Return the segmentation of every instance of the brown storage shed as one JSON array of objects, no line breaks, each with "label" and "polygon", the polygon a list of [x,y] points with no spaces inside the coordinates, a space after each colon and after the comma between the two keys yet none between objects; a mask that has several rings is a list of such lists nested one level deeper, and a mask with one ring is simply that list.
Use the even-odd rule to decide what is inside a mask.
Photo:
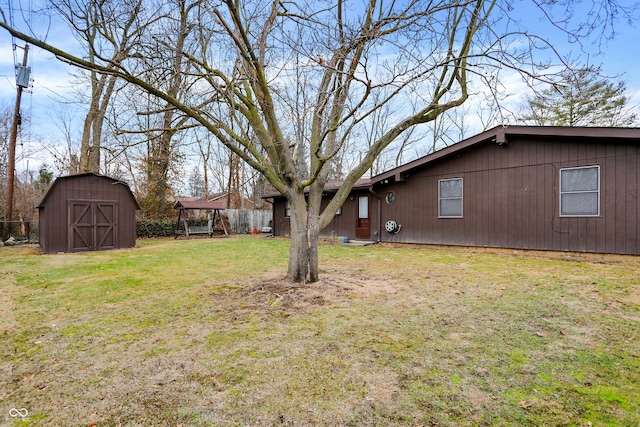
[{"label": "brown storage shed", "polygon": [[134,247],[136,240],[136,210],[140,208],[138,203],[127,184],[114,178],[91,173],[59,177],[49,188],[38,206],[39,212],[40,245],[45,253],[96,251]]}]

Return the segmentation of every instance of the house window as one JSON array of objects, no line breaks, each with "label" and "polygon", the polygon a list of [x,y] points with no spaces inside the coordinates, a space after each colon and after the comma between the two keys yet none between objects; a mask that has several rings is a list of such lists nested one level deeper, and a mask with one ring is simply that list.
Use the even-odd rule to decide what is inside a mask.
[{"label": "house window", "polygon": [[560,216],[600,216],[600,170],[599,166],[568,168],[560,170]]},{"label": "house window", "polygon": [[286,217],[290,217],[290,203],[287,199],[285,202],[284,212],[284,216]]},{"label": "house window", "polygon": [[444,218],[459,218],[463,217],[463,178],[455,178],[453,179],[447,179],[439,180],[439,196],[438,200],[439,210],[439,217]]}]

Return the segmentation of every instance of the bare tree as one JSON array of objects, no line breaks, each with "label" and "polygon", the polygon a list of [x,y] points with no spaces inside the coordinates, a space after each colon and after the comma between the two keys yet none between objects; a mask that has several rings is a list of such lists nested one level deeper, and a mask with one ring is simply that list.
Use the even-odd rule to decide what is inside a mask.
[{"label": "bare tree", "polygon": [[[76,37],[87,50],[87,61],[91,64],[104,64],[107,69],[115,69],[132,55],[137,53],[141,36],[152,19],[148,19],[145,23],[141,24],[141,16],[146,15],[143,10],[144,0],[136,0],[132,2],[86,0],[63,0],[51,3],[65,19]],[[97,72],[95,68],[85,67],[90,88],[88,108],[84,121],[80,149],[79,172],[100,172],[100,164],[104,118],[115,90],[118,79],[114,74]]]},{"label": "bare tree", "polygon": [[0,107],[0,205],[5,206],[7,195],[8,157],[9,155],[9,141],[13,115],[13,111],[8,107]]},{"label": "bare tree", "polygon": [[[177,148],[180,143],[180,131],[193,126],[188,123],[191,119],[166,99],[158,98],[151,99],[148,95],[137,90],[131,96],[133,109],[146,119],[144,124],[140,121],[133,129],[123,126],[116,130],[117,134],[134,134],[143,135],[146,151],[142,158],[142,169],[146,179],[146,184],[139,187],[139,199],[144,217],[152,218],[164,218],[173,215],[172,206],[167,199],[172,191],[170,181],[172,170],[180,157]],[[190,41],[193,23],[188,20],[191,10],[197,7],[196,3],[189,4],[181,0],[167,3],[164,9],[159,10],[156,25],[145,28],[145,41],[138,46],[135,56],[140,61],[132,61],[130,57],[128,62],[135,62],[135,66],[130,69],[146,81],[154,82],[170,99],[180,99],[188,97],[187,91],[190,83],[188,79],[190,66],[188,62]],[[146,106],[138,101],[147,100]]]},{"label": "bare tree", "polygon": [[14,231],[21,235],[29,236],[30,226],[37,218],[37,206],[41,200],[44,193],[53,180],[54,175],[47,165],[44,164],[40,166],[37,176],[34,171],[26,170],[16,178],[16,202],[14,206],[15,220],[20,222],[19,227],[14,227]]},{"label": "bare tree", "polygon": [[[34,172],[28,170],[16,174],[14,181],[14,200],[12,204],[12,221],[21,225],[11,224],[6,228],[14,234],[29,235],[29,223],[34,221],[36,213],[36,207],[47,187],[53,178],[53,174],[46,165],[42,165],[36,179],[34,181]],[[9,141],[14,115],[13,110],[6,107],[0,108],[0,204],[4,206],[7,198]],[[20,163],[34,154],[35,148],[27,149],[20,143],[21,149],[16,155],[16,160]],[[29,126],[28,117],[23,117],[21,121],[21,126]]]},{"label": "bare tree", "polygon": [[202,169],[203,173],[202,178],[202,187],[203,192],[202,196],[206,198],[210,196],[211,190],[210,183],[209,170],[208,163],[211,158],[212,154],[212,143],[209,133],[201,136],[196,133],[196,141],[198,146],[198,150],[202,164],[203,168]]},{"label": "bare tree", "polygon": [[[179,111],[192,123],[203,127],[260,174],[290,202],[291,242],[287,278],[297,281],[318,281],[318,234],[329,224],[355,184],[387,146],[414,127],[432,121],[445,112],[463,105],[469,97],[469,85],[474,75],[497,73],[501,68],[521,72],[528,80],[539,78],[544,71],[534,59],[533,50],[552,45],[521,30],[512,31],[505,21],[512,6],[509,0],[454,0],[390,2],[370,1],[305,2],[233,0],[179,0],[181,16],[188,25],[178,26],[188,34],[191,50],[183,50],[179,41],[183,32],[165,35],[166,73],[162,82],[144,59],[131,57],[126,63],[94,62],[75,56],[1,23],[14,36],[50,51],[69,62],[118,77],[165,101],[167,109]],[[344,150],[376,111],[389,106],[394,113],[386,128],[345,176],[343,183],[326,207],[321,205],[323,190],[332,170],[332,161]],[[611,0],[598,1],[602,14],[591,15],[584,25],[572,28],[566,13],[551,23],[577,39],[601,30],[612,23],[616,12],[625,11]],[[287,113],[295,102],[295,89],[290,86],[294,73],[304,73],[305,94],[311,101],[310,121],[301,136],[292,131]],[[560,6],[560,2],[535,2],[543,11]],[[171,82],[180,81],[184,92],[176,93]],[[562,3],[570,12],[575,2],[568,0]],[[178,18],[167,13],[166,19],[172,21]],[[168,129],[176,129],[174,124],[166,123]],[[173,62],[184,61],[179,68]]]},{"label": "bare tree", "polygon": [[211,191],[222,192],[226,192],[228,184],[227,185],[229,161],[229,149],[221,144],[211,144],[211,161],[207,162],[208,175],[210,178],[210,185],[209,187]]},{"label": "bare tree", "polygon": [[[361,137],[364,141],[351,141],[354,147],[350,150],[345,146],[343,150],[344,156],[338,157],[341,163],[345,163],[349,165],[346,169],[346,172],[350,170],[361,161],[362,153],[369,151],[372,145],[381,138],[397,119],[392,109],[392,105],[385,105],[373,111],[367,121],[367,126],[362,127],[362,133]],[[374,176],[388,169],[398,166],[409,158],[413,159],[417,157],[416,152],[411,149],[416,147],[424,135],[416,127],[412,127],[402,134],[381,152],[374,161],[369,171],[370,176]],[[377,104],[383,101],[375,98],[385,96],[382,92],[372,94],[373,102]],[[347,158],[351,152],[357,153],[357,157],[351,156],[351,160]]]}]

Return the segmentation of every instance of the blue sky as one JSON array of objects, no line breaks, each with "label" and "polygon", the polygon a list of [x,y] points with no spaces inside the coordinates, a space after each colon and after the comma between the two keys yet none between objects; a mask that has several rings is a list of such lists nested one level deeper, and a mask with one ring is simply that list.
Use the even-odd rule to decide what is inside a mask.
[{"label": "blue sky", "polygon": [[[558,50],[564,54],[571,52],[573,56],[580,57],[582,63],[587,63],[591,65],[602,65],[603,75],[614,77],[626,81],[630,92],[640,90],[640,72],[637,68],[640,64],[640,2],[633,0],[619,0],[620,5],[630,8],[635,8],[635,20],[630,24],[627,20],[620,17],[613,23],[615,36],[612,40],[597,38],[583,41],[583,48],[575,43],[569,43],[566,35],[549,27],[540,13],[530,0],[518,0],[516,4],[518,8],[512,14],[520,17],[514,17],[532,33],[540,35],[548,39]],[[575,19],[576,23],[583,24],[588,19],[586,15],[590,12],[587,8],[593,5],[594,1],[588,0],[578,3],[576,16],[584,15],[584,19]]]},{"label": "blue sky", "polygon": [[[62,102],[75,87],[71,75],[73,68],[56,60],[50,53],[31,47],[28,64],[32,70],[33,87],[23,94],[22,116],[30,118],[31,124],[22,131],[21,140],[25,145],[18,147],[18,153],[28,154],[29,166],[32,170],[43,162],[52,163],[49,155],[39,144],[29,143],[30,140],[52,141],[61,144],[66,144],[64,136],[60,130],[64,116],[75,116],[74,127],[78,133],[82,117],[82,108]],[[632,99],[633,104],[640,105],[640,25],[629,26],[627,22],[620,21],[615,24],[616,35],[615,39],[603,42],[601,46],[602,54],[596,55],[598,47],[588,43],[584,46],[588,52],[582,52],[579,46],[568,44],[565,36],[558,32],[553,32],[543,25],[540,15],[532,8],[530,0],[516,0],[512,17],[521,16],[518,20],[531,32],[547,37],[559,51],[580,57],[582,63],[588,62],[593,65],[602,65],[603,74],[623,80],[627,83],[627,93]],[[12,39],[6,31],[0,29],[0,107],[13,109],[16,93],[14,65],[22,62],[24,42]],[[37,32],[48,33],[48,40],[51,44],[63,46],[74,46],[75,40],[62,28],[50,28],[48,22],[44,21],[39,23],[32,23]],[[516,99],[523,96],[523,86],[514,79],[505,89]],[[15,8],[16,1],[0,0],[0,6],[7,16],[9,3]],[[20,171],[27,168],[27,158],[16,165]],[[640,3],[626,0],[620,3],[640,8]],[[18,23],[17,26],[22,29],[27,28]],[[13,49],[14,42],[18,45],[18,49]],[[14,15],[16,22],[21,18]]]}]

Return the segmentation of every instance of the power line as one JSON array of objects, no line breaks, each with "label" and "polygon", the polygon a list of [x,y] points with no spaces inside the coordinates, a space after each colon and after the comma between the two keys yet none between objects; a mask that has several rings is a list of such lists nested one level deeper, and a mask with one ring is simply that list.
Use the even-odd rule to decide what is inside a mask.
[{"label": "power line", "polygon": [[[17,55],[17,45],[16,40],[14,35],[11,35],[12,48],[13,56],[14,69],[14,73],[17,73],[18,60]],[[12,2],[12,0],[8,0],[9,21],[9,25],[13,28],[15,28],[14,12],[14,8]]]}]

